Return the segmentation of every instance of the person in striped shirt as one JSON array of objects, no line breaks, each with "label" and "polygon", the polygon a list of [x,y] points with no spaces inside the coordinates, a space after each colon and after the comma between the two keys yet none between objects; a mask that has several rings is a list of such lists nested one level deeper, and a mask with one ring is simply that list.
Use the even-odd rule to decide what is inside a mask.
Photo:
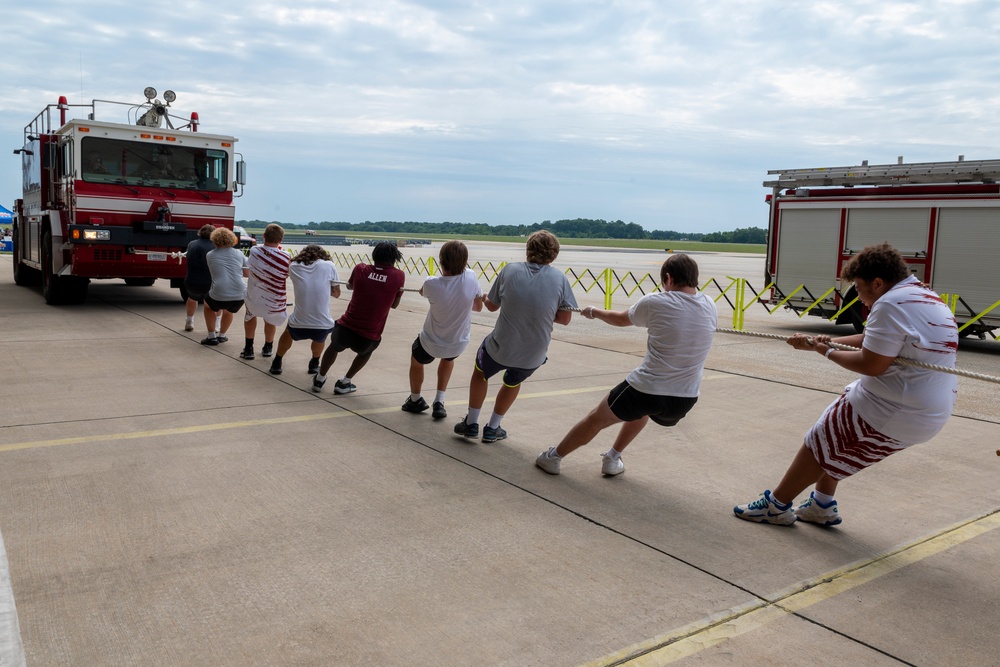
[{"label": "person in striped shirt", "polygon": [[264,320],[264,334],[265,340],[262,350],[262,357],[271,357],[273,353],[273,344],[278,326],[283,325],[287,319],[286,300],[286,285],[291,259],[290,255],[280,247],[284,232],[282,226],[272,223],[266,227],[263,236],[265,244],[252,247],[249,252],[247,266],[249,271],[245,297],[245,346],[239,357],[248,360],[254,359],[254,341],[258,317]]}]

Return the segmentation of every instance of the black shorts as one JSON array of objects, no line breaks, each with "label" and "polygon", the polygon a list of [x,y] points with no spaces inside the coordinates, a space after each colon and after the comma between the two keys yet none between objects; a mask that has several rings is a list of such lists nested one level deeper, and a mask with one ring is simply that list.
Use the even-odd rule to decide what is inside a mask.
[{"label": "black shorts", "polygon": [[338,353],[350,348],[354,352],[359,355],[365,355],[373,353],[380,344],[381,340],[374,340],[366,338],[354,331],[340,324],[336,324],[331,335],[330,346]]},{"label": "black shorts", "polygon": [[307,339],[316,342],[325,342],[328,335],[332,332],[333,328],[325,329],[319,329],[295,327],[290,325],[285,328],[294,342]]},{"label": "black shorts", "polygon": [[224,310],[234,313],[238,312],[243,307],[244,303],[243,299],[231,301],[218,301],[206,294],[204,298],[205,302],[212,311],[217,312]]},{"label": "black shorts", "polygon": [[[413,357],[419,364],[426,365],[431,363],[436,359],[425,350],[420,341],[419,334],[414,341],[411,348]],[[452,361],[458,357],[452,357],[444,360]]]},{"label": "black shorts", "polygon": [[613,414],[623,421],[634,421],[646,416],[659,425],[667,427],[676,425],[694,406],[697,401],[697,397],[681,397],[647,394],[635,389],[627,381],[623,381],[612,389],[608,397],[608,404]]},{"label": "black shorts", "polygon": [[194,300],[199,304],[203,303],[211,287],[211,283],[192,283],[185,280],[184,285],[188,298]]}]

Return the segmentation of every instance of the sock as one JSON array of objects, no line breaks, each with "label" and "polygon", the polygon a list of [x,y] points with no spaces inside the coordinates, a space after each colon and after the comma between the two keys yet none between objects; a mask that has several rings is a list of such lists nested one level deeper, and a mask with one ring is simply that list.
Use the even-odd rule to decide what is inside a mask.
[{"label": "sock", "polygon": [[559,459],[563,458],[557,453],[557,448],[555,447],[550,447],[550,448],[547,453],[549,458]]},{"label": "sock", "polygon": [[282,356],[277,354],[273,356],[272,362],[272,366],[278,366],[280,367],[282,363]]},{"label": "sock", "polygon": [[781,509],[784,509],[790,507],[790,503],[786,503],[782,502],[777,498],[773,494],[770,490],[766,491],[766,496],[777,506]]},{"label": "sock", "polygon": [[412,402],[416,402],[420,400],[421,396],[419,393],[413,394],[415,393],[411,393],[410,395],[410,399]]},{"label": "sock", "polygon": [[350,384],[352,379],[351,377],[345,375],[339,382],[343,384]]},{"label": "sock", "polygon": [[616,450],[612,447],[604,456],[606,457],[610,457],[616,460],[620,458],[621,453]]},{"label": "sock", "polygon": [[473,409],[469,406],[468,413],[466,419],[466,424],[478,424],[479,417],[482,409]]},{"label": "sock", "polygon": [[186,316],[185,321],[186,324],[193,324],[193,320],[194,320],[193,316]]},{"label": "sock", "polygon": [[491,416],[488,423],[488,427],[494,429],[499,427],[504,415],[494,412]]},{"label": "sock", "polygon": [[252,338],[245,338],[245,348],[249,350],[253,350],[254,339]]},{"label": "sock", "polygon": [[314,377],[316,382],[322,383],[326,381],[327,377],[327,376],[320,373],[317,373]]},{"label": "sock", "polygon": [[434,403],[435,402],[444,403],[445,395],[445,391],[441,390],[438,390],[435,395]]},{"label": "sock", "polygon": [[821,506],[827,506],[834,500],[834,496],[825,494],[814,490],[811,495]]},{"label": "sock", "polygon": [[215,331],[209,331],[207,337],[211,339],[213,339],[217,338],[217,335]]}]

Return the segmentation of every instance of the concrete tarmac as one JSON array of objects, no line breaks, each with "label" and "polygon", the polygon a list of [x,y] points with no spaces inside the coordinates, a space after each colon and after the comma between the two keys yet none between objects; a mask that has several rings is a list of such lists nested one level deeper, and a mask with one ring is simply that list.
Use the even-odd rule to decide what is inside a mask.
[{"label": "concrete tarmac", "polygon": [[[962,378],[954,417],[934,441],[902,452],[842,484],[838,496],[845,523],[835,528],[765,526],[737,520],[731,509],[776,484],[812,422],[853,376],[815,354],[798,353],[779,341],[717,333],[697,407],[675,429],[648,426],[626,452],[624,475],[603,479],[600,455],[614,439],[611,429],[564,460],[560,476],[548,476],[532,464],[638,363],[646,347],[642,329],[616,329],[579,317],[556,331],[546,364],[528,381],[504,422],[509,438],[491,445],[456,437],[451,427],[464,416],[473,350],[459,358],[448,394],[449,419],[403,413],[410,345],[426,315],[426,301],[410,292],[389,318],[384,341],[347,396],[310,392],[306,343],[296,343],[285,359],[283,376],[270,376],[265,358],[243,362],[240,316],[225,345],[202,347],[203,322],[183,333],[183,307],[174,289],[96,282],[80,307],[46,307],[38,290],[13,286],[9,255],[0,257],[4,362],[0,387],[0,535],[9,568],[0,554],[0,666],[13,665],[996,665],[995,629],[1000,619],[998,414],[995,385]],[[847,332],[822,321],[749,311],[746,328],[789,334],[796,330]],[[1000,376],[997,343],[972,341],[961,345],[960,367]],[[471,349],[491,330],[495,314],[475,314]],[[330,376],[342,375],[350,358],[340,358]],[[598,296],[578,294],[581,305],[598,304]],[[335,317],[345,309],[347,295],[332,305]],[[424,395],[430,399],[434,371],[428,371]],[[720,327],[731,314],[720,304]]]}]

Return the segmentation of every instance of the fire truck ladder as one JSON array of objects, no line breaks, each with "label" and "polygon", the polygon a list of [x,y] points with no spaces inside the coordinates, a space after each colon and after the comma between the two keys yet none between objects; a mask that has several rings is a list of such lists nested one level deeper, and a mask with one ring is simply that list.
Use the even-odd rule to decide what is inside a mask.
[{"label": "fire truck ladder", "polygon": [[897,164],[868,165],[866,161],[858,166],[822,168],[769,170],[768,175],[778,175],[778,180],[764,182],[763,186],[777,189],[813,186],[837,186],[848,187],[868,185],[923,184],[943,184],[977,182],[982,183],[1000,183],[1000,160],[967,161],[963,159],[953,162],[936,162],[904,164],[901,158]]}]

